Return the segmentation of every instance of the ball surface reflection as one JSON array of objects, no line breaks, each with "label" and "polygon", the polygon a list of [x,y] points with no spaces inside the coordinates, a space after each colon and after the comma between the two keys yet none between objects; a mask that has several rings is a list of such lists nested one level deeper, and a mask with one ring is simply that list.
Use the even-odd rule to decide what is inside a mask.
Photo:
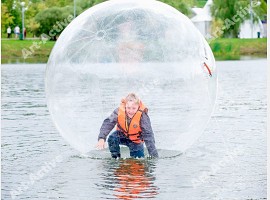
[{"label": "ball surface reflection", "polygon": [[187,17],[175,9],[163,3],[157,1],[127,0],[112,0],[97,5],[87,10],[72,21],[60,36],[53,49],[47,64],[46,75],[46,91],[48,107],[58,131],[73,147],[83,153],[89,152],[94,149],[102,122],[107,117],[119,106],[121,98],[134,91],[149,109],[149,114],[155,135],[157,149],[183,152],[198,138],[203,131],[211,115],[216,97],[217,76],[214,57],[206,41]]}]

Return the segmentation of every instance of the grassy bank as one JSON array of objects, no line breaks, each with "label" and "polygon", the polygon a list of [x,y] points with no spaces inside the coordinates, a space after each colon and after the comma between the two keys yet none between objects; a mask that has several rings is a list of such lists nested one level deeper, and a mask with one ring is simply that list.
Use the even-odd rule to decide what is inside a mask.
[{"label": "grassy bank", "polygon": [[49,57],[51,51],[55,43],[54,41],[29,40],[16,40],[12,39],[14,40],[2,40],[1,49],[1,62],[4,63],[46,63]]},{"label": "grassy bank", "polygon": [[[47,41],[33,40],[2,40],[1,61],[3,63],[46,63],[49,57],[49,55],[55,43],[56,42],[51,41]],[[210,46],[217,60],[235,60],[239,59],[244,56],[261,57],[266,57],[267,49],[267,42],[266,37],[262,39],[217,39],[210,42]]]},{"label": "grassy bank", "polygon": [[210,42],[210,46],[213,52],[216,59],[219,60],[237,60],[244,56],[257,57],[265,57],[266,59],[267,53],[267,40],[266,38],[256,39],[239,39],[235,38],[231,39],[223,38],[221,39],[217,39]]}]

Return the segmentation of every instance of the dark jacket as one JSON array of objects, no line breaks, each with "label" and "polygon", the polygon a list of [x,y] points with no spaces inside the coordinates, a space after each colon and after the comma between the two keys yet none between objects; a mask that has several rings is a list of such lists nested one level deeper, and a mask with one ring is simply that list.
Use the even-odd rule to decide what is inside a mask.
[{"label": "dark jacket", "polygon": [[[147,113],[143,112],[142,115],[140,122],[140,126],[142,131],[141,135],[143,139],[148,150],[149,155],[153,157],[158,157],[158,153],[156,148],[155,145],[154,133],[153,133],[149,116],[148,117]],[[107,137],[111,131],[115,126],[117,124],[118,114],[118,108],[114,110],[114,111],[109,117],[105,119],[100,129],[100,133],[97,140],[102,139],[106,140]]]}]

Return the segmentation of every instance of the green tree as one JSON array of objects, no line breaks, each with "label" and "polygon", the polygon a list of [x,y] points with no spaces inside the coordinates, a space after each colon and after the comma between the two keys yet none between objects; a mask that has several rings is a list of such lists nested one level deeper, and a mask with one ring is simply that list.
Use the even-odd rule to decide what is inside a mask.
[{"label": "green tree", "polygon": [[173,7],[178,10],[184,14],[188,16],[192,13],[189,5],[187,4],[190,4],[191,5],[193,1],[189,0],[190,1],[186,0],[160,0],[160,1],[169,5]]},{"label": "green tree", "polygon": [[201,8],[204,7],[205,3],[206,5],[207,0],[195,0],[194,4],[195,2],[194,6],[197,7]]},{"label": "green tree", "polygon": [[266,1],[260,1],[258,6],[255,6],[253,7],[254,17],[255,15],[254,19],[255,21],[259,19],[263,20],[266,19],[267,15],[267,5]]},{"label": "green tree", "polygon": [[8,8],[6,4],[5,3],[1,3],[1,28],[3,32],[6,32],[6,30],[8,27],[9,26],[13,25],[14,21],[14,16],[12,16],[10,12],[9,13]]},{"label": "green tree", "polygon": [[48,8],[45,4],[46,3],[40,2],[35,2],[37,3],[32,3],[26,4],[25,19],[29,20],[30,19],[34,18],[39,12]]},{"label": "green tree", "polygon": [[68,5],[73,5],[73,1],[75,0],[56,0],[58,1],[54,0],[47,0],[43,2],[45,3],[45,4],[48,8],[53,7],[64,7]]},{"label": "green tree", "polygon": [[[21,7],[19,7],[19,3],[13,2],[15,1],[6,0],[2,0],[1,5],[2,10],[1,15],[1,27],[3,28],[3,26],[7,26],[7,22],[8,23],[9,23],[8,25],[10,25],[12,29],[17,25],[20,25],[21,23]],[[12,17],[12,22],[11,20]],[[1,30],[3,31],[3,29]]]},{"label": "green tree", "polygon": [[39,29],[40,25],[34,18],[30,18],[32,19],[27,19],[26,22],[26,29],[30,31],[31,34],[32,32],[32,36],[35,37]]},{"label": "green tree", "polygon": [[212,15],[215,19],[217,21],[221,22],[222,24],[220,32],[221,36],[224,37],[237,37],[239,31],[240,25],[244,20],[246,17],[245,18],[239,17],[236,18],[238,19],[234,21],[230,20],[235,16],[237,16],[237,12],[240,10],[240,6],[241,8],[245,6],[245,2],[236,0],[213,0],[213,4],[211,8]]},{"label": "green tree", "polygon": [[89,8],[95,5],[106,1],[107,0],[78,0],[76,4],[76,7],[78,7],[82,10],[79,10],[78,15]]},{"label": "green tree", "polygon": [[[190,15],[191,13],[190,7],[194,6],[196,2],[194,1],[196,0],[160,0],[160,1],[169,5],[175,8],[181,12],[186,15]],[[95,5],[107,1],[105,0],[78,0],[77,4],[76,5],[80,7],[82,10],[83,11]]]},{"label": "green tree", "polygon": [[[49,35],[49,33],[52,37],[54,34],[53,39],[56,40],[57,35],[62,31],[58,31],[58,34],[54,35],[55,34],[55,32],[58,30],[54,30],[56,22],[59,21],[63,20],[63,13],[64,13],[62,9],[58,7],[53,7],[44,10],[38,13],[35,18],[36,22],[38,22],[40,25],[39,30],[38,28],[37,33],[38,35],[43,34]],[[52,32],[51,30],[53,30],[53,32]],[[50,30],[51,31],[51,35],[50,32]]]},{"label": "green tree", "polygon": [[237,37],[239,32],[240,26],[245,20],[250,18],[251,17],[250,13],[252,8],[255,18],[254,16],[254,21],[258,21],[261,16],[265,15],[266,11],[266,5],[265,1],[261,2],[257,5],[254,4],[258,1],[252,1],[251,5],[249,0],[240,1],[236,0],[213,0],[213,4],[211,8],[211,12],[213,17],[214,17],[215,24],[219,25],[219,29],[215,29],[220,33],[214,33],[214,36],[219,35],[222,37]]}]

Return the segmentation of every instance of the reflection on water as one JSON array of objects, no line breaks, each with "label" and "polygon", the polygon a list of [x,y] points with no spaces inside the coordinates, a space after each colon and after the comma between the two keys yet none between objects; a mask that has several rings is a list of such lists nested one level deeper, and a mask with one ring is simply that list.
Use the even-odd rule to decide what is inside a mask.
[{"label": "reflection on water", "polygon": [[15,58],[2,58],[1,61],[2,64],[25,64],[30,63],[34,64],[39,63],[47,63],[48,59],[49,58],[45,56],[41,56],[39,57],[31,58],[31,57],[24,59],[23,57]]},{"label": "reflection on water", "polygon": [[250,60],[265,59],[267,58],[267,55],[266,54],[250,55],[245,56],[241,55],[232,55],[228,54],[226,55],[221,55],[215,56],[215,59],[219,61],[232,60]]},{"label": "reflection on water", "polygon": [[155,197],[158,193],[158,188],[155,184],[155,178],[153,172],[155,168],[155,161],[144,160],[134,159],[122,159],[120,160],[109,160],[104,163],[104,167],[106,170],[105,174],[102,176],[104,184],[102,186],[106,189],[110,188],[112,190],[112,194],[115,198],[120,199],[124,199],[128,200],[140,198],[151,198]]}]

